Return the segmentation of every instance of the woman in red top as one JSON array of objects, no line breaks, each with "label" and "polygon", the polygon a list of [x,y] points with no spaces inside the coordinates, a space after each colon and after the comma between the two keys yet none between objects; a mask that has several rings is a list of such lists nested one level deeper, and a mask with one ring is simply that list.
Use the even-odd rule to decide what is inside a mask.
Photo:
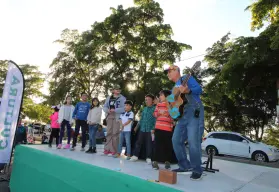
[{"label": "woman in red top", "polygon": [[157,105],[153,115],[156,119],[155,130],[155,139],[154,141],[155,145],[155,149],[153,153],[153,161],[152,165],[153,169],[159,169],[158,162],[163,162],[165,163],[165,167],[166,169],[170,169],[170,164],[171,162],[175,162],[177,161],[174,154],[173,149],[172,143],[173,127],[173,120],[169,114],[168,109],[166,98],[168,96],[172,93],[168,90],[162,90],[160,93],[160,98],[159,96],[160,101]]}]

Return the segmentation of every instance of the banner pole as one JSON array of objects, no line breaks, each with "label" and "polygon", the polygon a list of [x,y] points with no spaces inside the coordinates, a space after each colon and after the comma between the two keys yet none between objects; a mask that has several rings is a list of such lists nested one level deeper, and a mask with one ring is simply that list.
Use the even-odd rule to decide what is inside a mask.
[{"label": "banner pole", "polygon": [[16,124],[15,135],[14,133],[13,143],[11,151],[10,158],[7,169],[4,170],[4,174],[6,170],[7,171],[9,172],[10,168],[10,166],[12,159],[12,155],[15,148],[16,138],[18,126],[18,124],[21,114],[23,102],[24,93],[25,89],[25,82],[24,75],[21,69],[16,63],[11,60],[9,62],[16,66],[20,72],[22,76],[23,82],[23,87],[21,100],[20,105],[20,107],[17,120]]}]

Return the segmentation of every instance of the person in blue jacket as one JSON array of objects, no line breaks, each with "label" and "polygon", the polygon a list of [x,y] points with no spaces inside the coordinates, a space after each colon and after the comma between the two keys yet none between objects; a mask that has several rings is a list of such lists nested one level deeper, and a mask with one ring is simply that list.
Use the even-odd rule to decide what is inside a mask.
[{"label": "person in blue jacket", "polygon": [[85,151],[86,139],[86,131],[88,126],[87,122],[87,118],[90,108],[90,104],[87,102],[88,96],[86,93],[82,93],[81,96],[81,101],[76,104],[75,109],[72,116],[76,123],[75,129],[75,133],[73,139],[73,144],[71,150],[74,151],[76,146],[77,141],[77,137],[79,133],[81,126],[82,134],[82,146],[81,151]]},{"label": "person in blue jacket", "polygon": [[[182,85],[183,80],[188,77],[186,75],[181,77],[180,70],[178,66],[172,65],[167,70],[168,77],[171,81],[175,82],[175,87],[179,88],[180,92],[185,94],[185,99],[187,99],[187,103],[184,107],[184,111],[181,118],[177,122],[172,139],[173,146],[178,162],[179,168],[172,171],[179,173],[180,174],[184,174],[188,172],[193,171],[190,178],[193,180],[201,180],[203,170],[201,166],[202,165],[201,156],[201,143],[204,127],[204,108],[200,96],[202,92],[202,88],[192,75],[187,81],[186,85]],[[188,160],[185,145],[186,139],[189,145],[189,149],[190,161]]]}]

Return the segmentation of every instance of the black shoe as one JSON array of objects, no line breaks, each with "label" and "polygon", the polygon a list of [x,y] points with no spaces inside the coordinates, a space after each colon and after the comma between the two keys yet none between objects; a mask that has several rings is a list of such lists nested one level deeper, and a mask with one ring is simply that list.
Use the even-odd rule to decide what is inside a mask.
[{"label": "black shoe", "polygon": [[72,146],[71,150],[70,148],[70,151],[74,151],[75,150],[75,146]]},{"label": "black shoe", "polygon": [[197,173],[193,172],[190,178],[192,180],[197,180],[195,181],[200,180],[202,179],[202,174]]},{"label": "black shoe", "polygon": [[171,166],[170,162],[166,161],[165,164],[165,169],[170,169],[171,167]]},{"label": "black shoe", "polygon": [[84,153],[93,153],[92,148],[93,147],[89,147],[89,149]]},{"label": "black shoe", "polygon": [[93,147],[92,152],[93,153],[97,153],[96,148],[97,147]]},{"label": "black shoe", "polygon": [[50,144],[47,146],[50,148],[52,148],[52,145]]},{"label": "black shoe", "polygon": [[159,168],[158,163],[155,161],[152,162],[152,167],[154,170],[158,170]]},{"label": "black shoe", "polygon": [[178,174],[183,174],[188,175],[186,174],[191,174],[191,170],[189,169],[184,170],[179,168],[177,169],[172,170],[172,171],[177,173]]}]

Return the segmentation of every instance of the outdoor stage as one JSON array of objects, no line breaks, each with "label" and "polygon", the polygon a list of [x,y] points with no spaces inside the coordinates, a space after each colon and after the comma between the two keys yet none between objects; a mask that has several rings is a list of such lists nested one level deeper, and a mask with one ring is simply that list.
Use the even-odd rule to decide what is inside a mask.
[{"label": "outdoor stage", "polygon": [[[279,192],[279,170],[271,168],[232,162],[214,159],[213,168],[220,169],[220,172],[212,173],[205,172],[205,175],[201,181],[193,181],[189,179],[190,175],[178,175],[178,179],[177,184],[172,185],[161,183],[154,183],[146,180],[158,180],[158,171],[152,170],[151,165],[147,165],[144,161],[132,162],[122,159],[103,156],[99,153],[95,154],[87,154],[80,151],[78,146],[75,152],[67,150],[53,148],[49,149],[47,145],[29,145],[27,146],[18,146],[16,149],[11,180],[11,192],[63,192],[85,192],[100,191],[104,192],[108,191],[123,192],[153,192],[157,191],[164,192],[180,191],[193,192]],[[103,150],[99,149],[100,153]]]}]

